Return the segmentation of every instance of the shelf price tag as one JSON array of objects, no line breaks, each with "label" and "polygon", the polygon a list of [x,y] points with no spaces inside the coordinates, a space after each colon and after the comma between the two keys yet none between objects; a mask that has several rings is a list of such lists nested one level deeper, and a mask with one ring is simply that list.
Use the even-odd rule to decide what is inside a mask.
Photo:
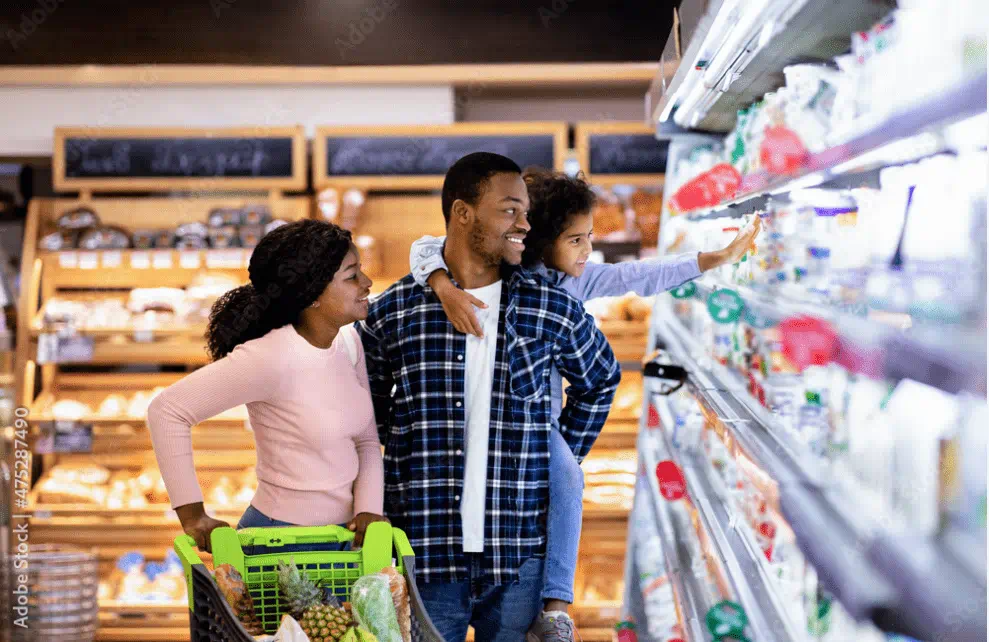
[{"label": "shelf price tag", "polygon": [[671,295],[676,299],[687,299],[693,297],[696,293],[696,285],[691,281],[671,290]]},{"label": "shelf price tag", "polygon": [[742,607],[736,603],[725,600],[714,605],[705,616],[705,621],[709,630],[716,639],[721,640],[725,639],[744,640],[744,633],[748,623],[748,619]]},{"label": "shelf price tag", "polygon": [[74,251],[63,251],[58,253],[59,266],[62,268],[69,269],[78,267],[78,253]]},{"label": "shelf price tag", "polygon": [[91,453],[93,444],[93,424],[76,421],[57,420],[53,421],[40,422],[40,435],[35,444],[34,452],[38,454],[67,453]]},{"label": "shelf price tag", "polygon": [[133,336],[133,341],[136,343],[152,343],[154,340],[154,329],[145,329],[135,328]]},{"label": "shelf price tag", "polygon": [[217,269],[239,269],[243,267],[244,263],[244,252],[241,250],[231,250],[212,250],[207,252],[206,263],[208,268]]},{"label": "shelf price tag", "polygon": [[682,472],[678,466],[672,460],[664,460],[657,465],[656,473],[659,484],[661,494],[668,501],[675,501],[683,498],[686,494],[686,482]]},{"label": "shelf price tag", "polygon": [[740,318],[745,305],[743,300],[738,293],[730,289],[720,289],[712,292],[708,297],[706,302],[708,310],[713,320],[718,323],[725,324],[729,324],[737,322]]},{"label": "shelf price tag", "polygon": [[78,256],[78,267],[81,269],[97,269],[99,266],[99,256],[97,252],[81,252]]},{"label": "shelf price tag", "polygon": [[104,251],[101,258],[103,267],[111,269],[119,268],[122,263],[122,253],[119,251]]},{"label": "shelf price tag", "polygon": [[169,269],[173,267],[172,254],[171,250],[165,250],[163,251],[157,251],[152,254],[152,265],[154,269]]},{"label": "shelf price tag", "polygon": [[142,251],[138,252],[132,252],[130,258],[130,264],[132,269],[146,269],[150,268],[151,264],[150,256],[149,252]]},{"label": "shelf price tag", "polygon": [[180,251],[179,256],[179,260],[180,266],[184,269],[199,269],[201,265],[201,251]]}]

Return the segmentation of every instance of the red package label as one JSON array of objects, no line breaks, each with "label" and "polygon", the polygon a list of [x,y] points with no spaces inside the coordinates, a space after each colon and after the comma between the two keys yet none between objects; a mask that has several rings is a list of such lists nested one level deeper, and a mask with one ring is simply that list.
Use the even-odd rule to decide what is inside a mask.
[{"label": "red package label", "polygon": [[819,319],[807,316],[787,318],[779,326],[783,354],[786,359],[800,370],[813,365],[821,366],[826,365],[832,361],[839,347],[839,339],[837,334],[828,323]]},{"label": "red package label", "polygon": [[667,501],[675,501],[683,498],[686,494],[686,482],[682,472],[678,466],[672,461],[668,460],[664,460],[657,465],[656,473],[659,484],[661,494]]},{"label": "red package label", "polygon": [[731,164],[722,163],[692,179],[679,188],[670,200],[670,205],[673,210],[680,213],[704,207],[712,207],[727,199],[734,197],[741,183],[741,175]]},{"label": "red package label", "polygon": [[650,403],[648,407],[647,418],[647,428],[658,428],[661,424],[661,420],[658,412],[656,408]]},{"label": "red package label", "polygon": [[808,151],[797,134],[785,126],[775,126],[766,128],[764,138],[760,146],[760,159],[762,164],[770,173],[786,175],[794,173],[806,165]]}]

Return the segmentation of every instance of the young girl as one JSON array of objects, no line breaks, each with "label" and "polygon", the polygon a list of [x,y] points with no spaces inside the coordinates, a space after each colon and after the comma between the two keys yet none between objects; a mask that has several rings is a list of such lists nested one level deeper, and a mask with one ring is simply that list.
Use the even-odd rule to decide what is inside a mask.
[{"label": "young girl", "polygon": [[[759,223],[737,236],[729,246],[719,251],[615,264],[588,263],[592,243],[594,193],[585,181],[561,173],[530,169],[524,175],[530,199],[528,218],[531,228],[525,239],[522,265],[582,301],[634,292],[642,296],[650,296],[677,287],[711,269],[740,259],[759,231]],[[566,610],[573,599],[573,586],[582,520],[582,496],[583,478],[581,468],[559,431],[557,420],[562,409],[562,376],[553,368],[551,394],[553,428],[550,441],[550,509],[548,513],[546,559],[543,590],[544,610],[530,632],[529,640],[540,642],[570,641],[574,639],[574,626]],[[431,287],[438,296],[449,319],[458,331],[480,336],[481,330],[473,309],[488,306],[452,284],[443,257],[444,239],[426,236],[413,244],[410,258],[412,273],[418,284]]]}]

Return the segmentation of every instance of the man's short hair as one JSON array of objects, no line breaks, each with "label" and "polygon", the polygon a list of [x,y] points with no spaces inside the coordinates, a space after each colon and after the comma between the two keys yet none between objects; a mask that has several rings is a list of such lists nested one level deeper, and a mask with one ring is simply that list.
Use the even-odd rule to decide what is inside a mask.
[{"label": "man's short hair", "polygon": [[475,206],[486,184],[492,176],[502,173],[513,173],[521,175],[521,168],[512,160],[502,155],[486,152],[475,152],[460,158],[447,170],[442,189],[442,209],[446,224],[450,222],[452,206],[457,199]]}]

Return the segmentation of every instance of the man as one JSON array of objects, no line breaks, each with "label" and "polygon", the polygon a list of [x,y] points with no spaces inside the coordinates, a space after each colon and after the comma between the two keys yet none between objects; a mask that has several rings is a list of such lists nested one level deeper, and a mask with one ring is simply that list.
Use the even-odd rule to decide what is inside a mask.
[{"label": "man", "polygon": [[410,274],[372,303],[367,320],[359,326],[366,353],[371,389],[385,455],[385,507],[394,525],[406,531],[416,552],[416,576],[421,595],[434,624],[448,642],[462,641],[471,625],[479,642],[521,642],[540,609],[548,481],[548,442],[550,426],[550,373],[553,362],[570,383],[566,405],[560,418],[561,431],[579,461],[587,454],[604,423],[621,374],[612,351],[578,301],[519,268],[527,225],[528,193],[519,168],[512,160],[490,153],[474,153],[459,160],[449,169],[443,185],[442,206],[447,225],[447,240],[443,252],[453,280],[487,305],[479,314],[484,337],[465,336],[454,329],[432,289],[417,285]]}]

